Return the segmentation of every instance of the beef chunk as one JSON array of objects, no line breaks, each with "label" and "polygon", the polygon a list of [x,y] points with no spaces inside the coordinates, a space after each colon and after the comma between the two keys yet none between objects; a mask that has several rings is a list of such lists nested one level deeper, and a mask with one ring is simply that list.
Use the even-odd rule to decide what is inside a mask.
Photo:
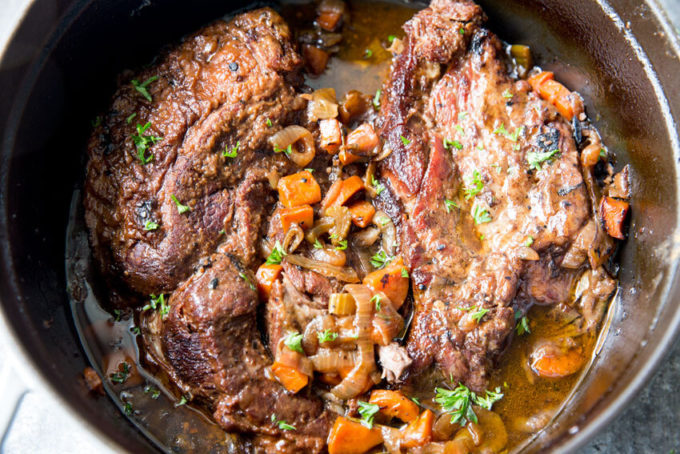
[{"label": "beef chunk", "polygon": [[[110,111],[93,133],[89,143],[89,158],[84,201],[94,254],[106,274],[118,278],[133,290],[143,293],[157,293],[171,290],[192,272],[199,257],[212,253],[238,208],[233,189],[253,168],[286,170],[291,163],[283,156],[263,152],[270,149],[265,140],[281,126],[292,123],[301,106],[291,83],[301,63],[287,26],[278,14],[266,8],[239,15],[229,23],[217,22],[189,37],[179,46],[159,59],[159,63],[124,81],[115,94]],[[223,156],[224,149],[237,149],[237,157]],[[189,208],[180,211],[177,202]]]}]

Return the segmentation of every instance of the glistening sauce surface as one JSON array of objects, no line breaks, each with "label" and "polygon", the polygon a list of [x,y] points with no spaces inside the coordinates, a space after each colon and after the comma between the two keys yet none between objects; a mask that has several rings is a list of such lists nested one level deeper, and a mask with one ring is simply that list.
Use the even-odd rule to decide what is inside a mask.
[{"label": "glistening sauce surface", "polygon": [[[104,379],[104,388],[124,412],[146,435],[171,452],[231,452],[242,447],[237,437],[227,434],[200,411],[184,404],[181,396],[176,396],[164,382],[142,364],[135,318],[132,312],[116,314],[113,318],[105,309],[107,290],[96,282],[89,252],[86,232],[81,222],[82,217],[80,195],[75,193],[68,240],[67,272],[74,316],[81,338],[91,360],[102,377],[110,377],[120,372],[111,365],[117,366],[123,357],[132,367],[125,384],[115,385]],[[516,336],[492,378],[491,388],[500,387],[505,397],[493,408],[502,418],[508,431],[508,448],[515,446],[533,434],[526,430],[528,418],[541,414],[545,423],[564,401],[578,380],[579,373],[558,380],[538,378],[528,368],[528,351],[536,340],[552,337],[565,329],[565,325],[550,316],[550,307],[534,307],[529,313],[531,334]],[[389,36],[402,36],[401,27],[417,10],[406,6],[382,2],[349,2],[352,17],[351,25],[344,30],[341,50],[332,58],[327,70],[321,77],[307,79],[312,88],[334,87],[339,97],[349,90],[353,89],[372,94],[379,88],[389,69],[391,54],[385,49],[389,44]],[[287,5],[281,10],[293,30],[310,23],[315,7],[311,5]],[[432,387],[412,390],[426,404],[432,397]],[[592,332],[584,344],[586,357],[591,356],[595,338]]]}]

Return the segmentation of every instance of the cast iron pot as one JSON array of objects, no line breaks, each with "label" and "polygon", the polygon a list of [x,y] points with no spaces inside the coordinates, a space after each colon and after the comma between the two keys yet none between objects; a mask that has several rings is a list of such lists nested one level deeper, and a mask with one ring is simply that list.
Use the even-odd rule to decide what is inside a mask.
[{"label": "cast iron pot", "polygon": [[[0,61],[0,123],[3,133],[0,154],[0,299],[5,318],[24,356],[82,420],[82,430],[94,430],[119,450],[148,453],[158,449],[132,426],[108,398],[89,396],[79,375],[88,364],[75,331],[68,301],[64,268],[65,235],[72,192],[82,182],[86,140],[93,117],[108,103],[118,72],[147,63],[161,47],[219,17],[249,5],[246,1],[176,0],[35,0],[17,27]],[[483,0],[491,28],[509,42],[530,44],[539,63],[584,96],[591,118],[595,118],[607,144],[618,155],[618,168],[629,162],[632,167],[633,192],[630,234],[620,253],[620,287],[594,359],[568,403],[553,422],[523,447],[529,452],[545,449],[568,452],[583,444],[615,417],[648,381],[680,329],[678,266],[678,158],[680,151],[676,119],[680,118],[680,47],[654,0],[639,3],[632,0]]]}]

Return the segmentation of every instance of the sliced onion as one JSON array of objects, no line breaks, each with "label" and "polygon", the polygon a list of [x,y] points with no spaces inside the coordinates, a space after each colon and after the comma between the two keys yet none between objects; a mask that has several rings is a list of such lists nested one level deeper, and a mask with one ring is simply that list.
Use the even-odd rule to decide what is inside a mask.
[{"label": "sliced onion", "polygon": [[311,253],[312,257],[317,260],[325,262],[332,265],[341,267],[345,265],[347,260],[346,255],[344,251],[328,247],[324,247],[320,249],[314,248]]},{"label": "sliced onion", "polygon": [[353,234],[352,239],[353,244],[361,248],[367,248],[374,244],[377,240],[380,235],[380,230],[376,228],[372,227],[367,228]]},{"label": "sliced onion", "polygon": [[352,224],[352,218],[348,207],[335,205],[330,207],[326,210],[326,214],[333,219],[333,226],[329,232],[332,236],[332,241],[336,246],[342,240],[346,239]]},{"label": "sliced onion", "polygon": [[377,193],[373,185],[373,181],[375,176],[376,163],[372,161],[367,165],[366,173],[364,179],[364,185],[369,196],[373,198],[377,197]]},{"label": "sliced onion", "polygon": [[331,277],[340,280],[338,281],[353,283],[359,281],[357,274],[352,268],[346,267],[340,267],[328,264],[328,263],[294,254],[289,254],[285,259],[290,263],[319,273],[327,277]]},{"label": "sliced onion", "polygon": [[316,221],[314,227],[309,230],[306,235],[307,242],[314,244],[321,235],[326,233],[330,231],[334,224],[333,218],[329,217],[322,217]]},{"label": "sliced onion", "polygon": [[284,152],[289,146],[301,141],[302,147],[304,151],[300,152],[293,147],[288,157],[296,164],[301,167],[305,166],[311,162],[315,155],[315,148],[313,136],[310,131],[303,127],[296,125],[291,125],[279,131],[268,139],[269,143],[273,146],[275,152]]},{"label": "sliced onion", "polygon": [[380,229],[382,236],[382,242],[381,240],[382,249],[390,256],[394,256],[396,245],[396,229],[390,217],[384,211],[376,211],[373,218],[373,224]]},{"label": "sliced onion", "polygon": [[302,97],[309,100],[307,111],[308,119],[312,122],[325,119],[332,119],[337,117],[338,113],[338,107],[335,90],[332,88],[323,88],[313,92],[311,95],[302,95]]},{"label": "sliced onion", "polygon": [[282,246],[286,253],[293,253],[297,248],[300,244],[304,238],[304,233],[301,227],[297,224],[293,222],[290,227],[284,238]]},{"label": "sliced onion", "polygon": [[533,249],[529,247],[525,246],[519,246],[514,251],[516,257],[522,260],[532,261],[536,261],[540,259],[539,254]]},{"label": "sliced onion", "polygon": [[316,355],[312,356],[309,358],[317,372],[326,373],[336,373],[343,369],[353,368],[355,364],[354,352],[337,349],[320,348]]}]

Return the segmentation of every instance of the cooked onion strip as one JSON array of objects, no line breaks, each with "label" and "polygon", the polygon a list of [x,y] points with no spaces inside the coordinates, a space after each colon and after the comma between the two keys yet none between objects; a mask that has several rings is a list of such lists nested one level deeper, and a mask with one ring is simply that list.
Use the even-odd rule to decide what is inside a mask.
[{"label": "cooked onion strip", "polygon": [[338,349],[320,348],[316,355],[309,357],[312,363],[315,371],[323,373],[336,373],[343,369],[353,368],[355,365],[355,356],[353,352]]},{"label": "cooked onion strip", "polygon": [[334,222],[333,218],[329,217],[322,217],[316,221],[314,227],[307,232],[306,236],[307,242],[314,244],[321,235],[328,233],[333,226]]},{"label": "cooked onion strip", "polygon": [[[315,148],[313,136],[310,131],[303,127],[296,125],[291,125],[279,131],[268,139],[269,143],[273,146],[275,152],[286,152],[289,158],[297,165],[302,167],[310,163],[313,159],[315,155]],[[291,146],[300,141],[304,151],[300,152]]]},{"label": "cooked onion strip", "polygon": [[307,113],[309,120],[312,122],[319,120],[336,118],[338,114],[338,107],[335,90],[332,88],[323,88],[313,92],[312,94],[303,94],[301,97],[308,100]]},{"label": "cooked onion strip", "polygon": [[376,211],[373,218],[373,224],[381,231],[382,237],[381,241],[382,249],[390,256],[394,256],[396,245],[396,229],[393,222],[385,212],[381,211]]},{"label": "cooked onion strip", "polygon": [[282,248],[289,254],[294,252],[300,244],[304,238],[304,233],[301,227],[297,224],[293,223],[290,227],[284,238]]},{"label": "cooked onion strip", "polygon": [[335,266],[321,261],[308,258],[298,255],[291,254],[286,256],[285,260],[294,265],[309,269],[325,276],[334,278],[344,282],[354,283],[359,281],[357,274],[352,268]]}]

